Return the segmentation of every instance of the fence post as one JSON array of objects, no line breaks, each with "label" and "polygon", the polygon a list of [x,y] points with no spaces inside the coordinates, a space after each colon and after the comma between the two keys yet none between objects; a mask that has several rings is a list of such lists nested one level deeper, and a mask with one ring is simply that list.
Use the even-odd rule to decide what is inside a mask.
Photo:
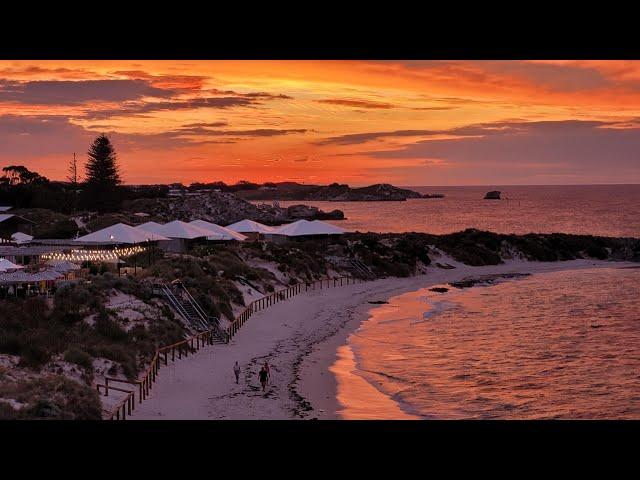
[{"label": "fence post", "polygon": [[143,386],[141,381],[139,384],[139,403],[142,403],[143,397]]}]

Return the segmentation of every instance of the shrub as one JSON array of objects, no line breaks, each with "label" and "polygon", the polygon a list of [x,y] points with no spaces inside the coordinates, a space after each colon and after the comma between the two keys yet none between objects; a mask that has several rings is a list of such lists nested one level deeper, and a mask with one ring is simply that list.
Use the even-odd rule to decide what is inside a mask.
[{"label": "shrub", "polygon": [[64,360],[70,363],[76,364],[88,370],[92,370],[93,368],[92,357],[86,352],[76,347],[72,347],[66,351],[64,356]]}]

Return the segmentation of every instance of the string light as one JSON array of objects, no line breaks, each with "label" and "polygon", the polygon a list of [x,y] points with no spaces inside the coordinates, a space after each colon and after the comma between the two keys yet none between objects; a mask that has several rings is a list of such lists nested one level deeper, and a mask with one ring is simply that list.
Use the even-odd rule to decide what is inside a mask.
[{"label": "string light", "polygon": [[125,258],[144,252],[146,249],[140,246],[132,246],[134,247],[116,248],[109,250],[72,250],[69,253],[55,252],[43,254],[42,258],[46,260],[81,262],[91,261],[96,262],[101,262],[114,261],[120,258]]}]

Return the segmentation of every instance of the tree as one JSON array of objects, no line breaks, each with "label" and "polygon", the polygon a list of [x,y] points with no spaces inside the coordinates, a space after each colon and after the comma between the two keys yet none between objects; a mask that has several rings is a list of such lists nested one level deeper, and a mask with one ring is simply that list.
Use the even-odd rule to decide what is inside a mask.
[{"label": "tree", "polygon": [[68,171],[68,175],[67,179],[72,185],[75,190],[79,182],[79,174],[77,166],[77,162],[75,153],[74,151],[73,158],[69,164]]},{"label": "tree", "polygon": [[1,169],[4,173],[4,182],[12,186],[17,185],[36,185],[48,183],[48,179],[35,172],[30,171],[29,169],[23,166],[8,166]]},{"label": "tree", "polygon": [[86,181],[88,185],[98,187],[102,189],[113,189],[118,185],[122,183],[116,157],[115,149],[106,135],[102,134],[95,139],[88,152],[89,159],[85,167],[86,171]]},{"label": "tree", "polygon": [[119,169],[117,162],[115,149],[106,135],[102,134],[95,139],[88,152],[88,160],[85,166],[86,176],[86,187],[82,193],[84,199],[83,203],[86,207],[95,208],[100,212],[117,210],[121,204],[123,193],[119,187],[122,182]]}]

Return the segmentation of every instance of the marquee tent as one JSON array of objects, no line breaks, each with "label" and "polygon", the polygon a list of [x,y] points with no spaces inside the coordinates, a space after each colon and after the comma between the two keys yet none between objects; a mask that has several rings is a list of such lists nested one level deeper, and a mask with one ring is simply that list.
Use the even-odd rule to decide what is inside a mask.
[{"label": "marquee tent", "polygon": [[213,223],[202,220],[194,220],[189,224],[197,226],[212,233],[206,238],[209,240],[221,240],[228,241],[233,240],[242,241],[248,238],[244,235],[226,227],[223,227]]},{"label": "marquee tent", "polygon": [[122,223],[119,223],[87,235],[74,240],[77,242],[93,242],[101,244],[130,244],[143,243],[149,240],[168,240],[168,238],[140,228],[136,228]]}]

